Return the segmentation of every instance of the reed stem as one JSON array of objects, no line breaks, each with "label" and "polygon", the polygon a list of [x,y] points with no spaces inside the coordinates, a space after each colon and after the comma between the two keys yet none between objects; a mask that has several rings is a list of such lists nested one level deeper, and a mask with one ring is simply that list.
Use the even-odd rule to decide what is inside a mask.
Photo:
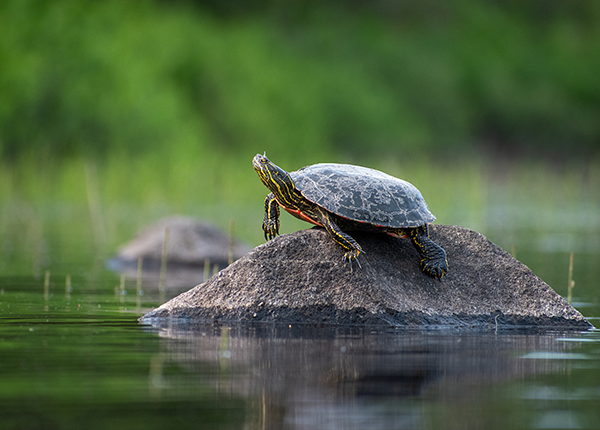
[{"label": "reed stem", "polygon": [[161,263],[158,289],[159,289],[160,302],[164,303],[165,299],[166,281],[167,262],[168,252],[169,232],[169,228],[166,226],[165,231],[163,245],[161,255]]},{"label": "reed stem", "polygon": [[66,300],[70,300],[71,298],[71,293],[72,289],[71,282],[71,277],[68,273],[66,276],[65,283],[65,296]]},{"label": "reed stem", "polygon": [[138,313],[141,312],[141,297],[143,293],[142,288],[142,275],[143,257],[139,257],[138,260],[137,270],[136,293],[136,310]]},{"label": "reed stem", "polygon": [[119,292],[120,302],[123,303],[124,303],[125,299],[125,275],[123,274],[121,274],[120,279]]},{"label": "reed stem", "polygon": [[140,295],[142,291],[142,273],[143,261],[143,257],[139,257],[138,259],[137,270],[136,287],[136,291],[137,295]]},{"label": "reed stem", "polygon": [[210,262],[209,258],[205,258],[204,262],[203,281],[205,281],[208,279],[210,272]]},{"label": "reed stem", "polygon": [[50,271],[48,270],[45,271],[44,282],[44,299],[46,302],[49,301],[49,297],[50,277]]},{"label": "reed stem", "polygon": [[572,298],[572,289],[574,288],[575,282],[573,279],[573,266],[574,254],[572,251],[570,254],[569,268],[568,277],[568,289],[567,300],[569,304],[571,304]]},{"label": "reed stem", "polygon": [[229,240],[229,246],[228,259],[228,263],[230,266],[233,262],[234,258],[234,231],[235,223],[234,219],[230,219]]}]

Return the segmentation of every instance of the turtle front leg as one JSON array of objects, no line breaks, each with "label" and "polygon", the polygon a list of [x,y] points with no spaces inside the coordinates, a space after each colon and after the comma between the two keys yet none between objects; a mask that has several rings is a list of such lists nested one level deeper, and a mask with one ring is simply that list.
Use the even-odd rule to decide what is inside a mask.
[{"label": "turtle front leg", "polygon": [[429,226],[426,225],[411,229],[407,229],[409,232],[410,238],[420,257],[422,270],[429,275],[435,278],[441,279],[448,272],[448,264],[445,251],[438,245],[429,238],[428,227]]},{"label": "turtle front leg", "polygon": [[356,261],[360,268],[360,263],[358,259],[359,255],[364,252],[361,246],[350,236],[341,230],[329,213],[318,208],[318,221],[334,239],[337,243],[347,250],[343,257],[344,261],[349,262],[352,270],[352,263]]},{"label": "turtle front leg", "polygon": [[265,214],[262,226],[264,232],[265,238],[267,241],[272,239],[279,234],[279,217],[280,213],[279,209],[279,205],[272,192],[265,198]]}]

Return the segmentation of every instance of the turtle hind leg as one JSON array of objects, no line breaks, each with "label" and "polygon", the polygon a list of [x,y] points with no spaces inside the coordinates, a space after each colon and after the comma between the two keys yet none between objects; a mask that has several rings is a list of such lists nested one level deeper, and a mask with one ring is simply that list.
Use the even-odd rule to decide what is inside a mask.
[{"label": "turtle hind leg", "polygon": [[406,229],[408,232],[411,240],[421,259],[420,263],[423,271],[434,278],[440,279],[448,272],[448,264],[445,251],[438,245],[429,238],[428,227],[426,225],[410,229]]}]

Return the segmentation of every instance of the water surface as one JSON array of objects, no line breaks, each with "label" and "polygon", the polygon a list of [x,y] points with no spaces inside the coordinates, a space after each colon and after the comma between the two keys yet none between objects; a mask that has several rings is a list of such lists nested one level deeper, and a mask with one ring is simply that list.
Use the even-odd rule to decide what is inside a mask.
[{"label": "water surface", "polygon": [[[140,315],[203,280],[201,271],[184,277],[168,272],[166,292],[158,292],[158,277],[145,274],[139,292],[136,280],[110,271],[88,245],[90,236],[73,234],[62,224],[45,236],[39,247],[31,248],[7,230],[0,267],[0,429],[150,429],[154,428],[277,429],[596,429],[600,420],[600,332],[572,332],[406,330],[402,328],[291,325],[145,325],[137,322]],[[547,242],[555,233],[527,231],[532,240],[514,230],[491,233],[490,238],[508,249],[517,242],[516,256],[565,297],[569,254],[568,249],[527,245]],[[593,242],[582,236],[578,243],[588,244],[575,258],[573,303],[594,325],[599,326],[598,250]]]},{"label": "water surface", "polygon": [[69,291],[61,276],[54,276],[45,292],[44,279],[29,277],[0,277],[0,428],[113,429],[159,428],[278,429],[417,429],[597,428],[600,416],[600,334],[596,332],[519,332],[409,331],[401,328],[286,325],[142,325],[136,319],[158,300],[158,292],[146,286],[145,295],[136,297],[134,282],[126,283],[126,294],[118,288],[119,278],[106,270],[74,276]]}]

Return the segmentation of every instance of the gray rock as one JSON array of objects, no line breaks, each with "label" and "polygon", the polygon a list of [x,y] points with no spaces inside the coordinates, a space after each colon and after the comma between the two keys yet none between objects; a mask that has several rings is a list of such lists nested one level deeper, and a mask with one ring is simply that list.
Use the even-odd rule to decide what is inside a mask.
[{"label": "gray rock", "polygon": [[366,252],[360,259],[361,269],[355,265],[353,270],[341,260],[344,252],[322,229],[315,228],[281,236],[258,247],[202,284],[176,297],[142,317],[142,321],[152,323],[157,318],[183,318],[193,320],[245,321],[326,324],[381,324],[411,326],[448,326],[486,328],[525,326],[587,329],[592,326],[584,317],[522,263],[480,234],[458,226],[431,225],[430,236],[447,251],[450,270],[441,281],[428,276],[420,270],[417,253],[410,242],[385,235],[358,233],[352,234]]},{"label": "gray rock", "polygon": [[[202,266],[207,258],[211,264],[218,264],[222,267],[228,263],[229,249],[229,235],[217,228],[203,221],[191,217],[179,216],[171,216],[162,219],[144,229],[131,241],[121,246],[113,263],[120,262],[125,265],[136,265],[139,258],[143,258],[145,266],[149,265],[160,266],[162,252],[166,229],[169,228],[169,237],[167,251],[167,260],[169,264],[193,265]],[[234,240],[233,260],[237,259],[250,251],[251,247]]]}]

